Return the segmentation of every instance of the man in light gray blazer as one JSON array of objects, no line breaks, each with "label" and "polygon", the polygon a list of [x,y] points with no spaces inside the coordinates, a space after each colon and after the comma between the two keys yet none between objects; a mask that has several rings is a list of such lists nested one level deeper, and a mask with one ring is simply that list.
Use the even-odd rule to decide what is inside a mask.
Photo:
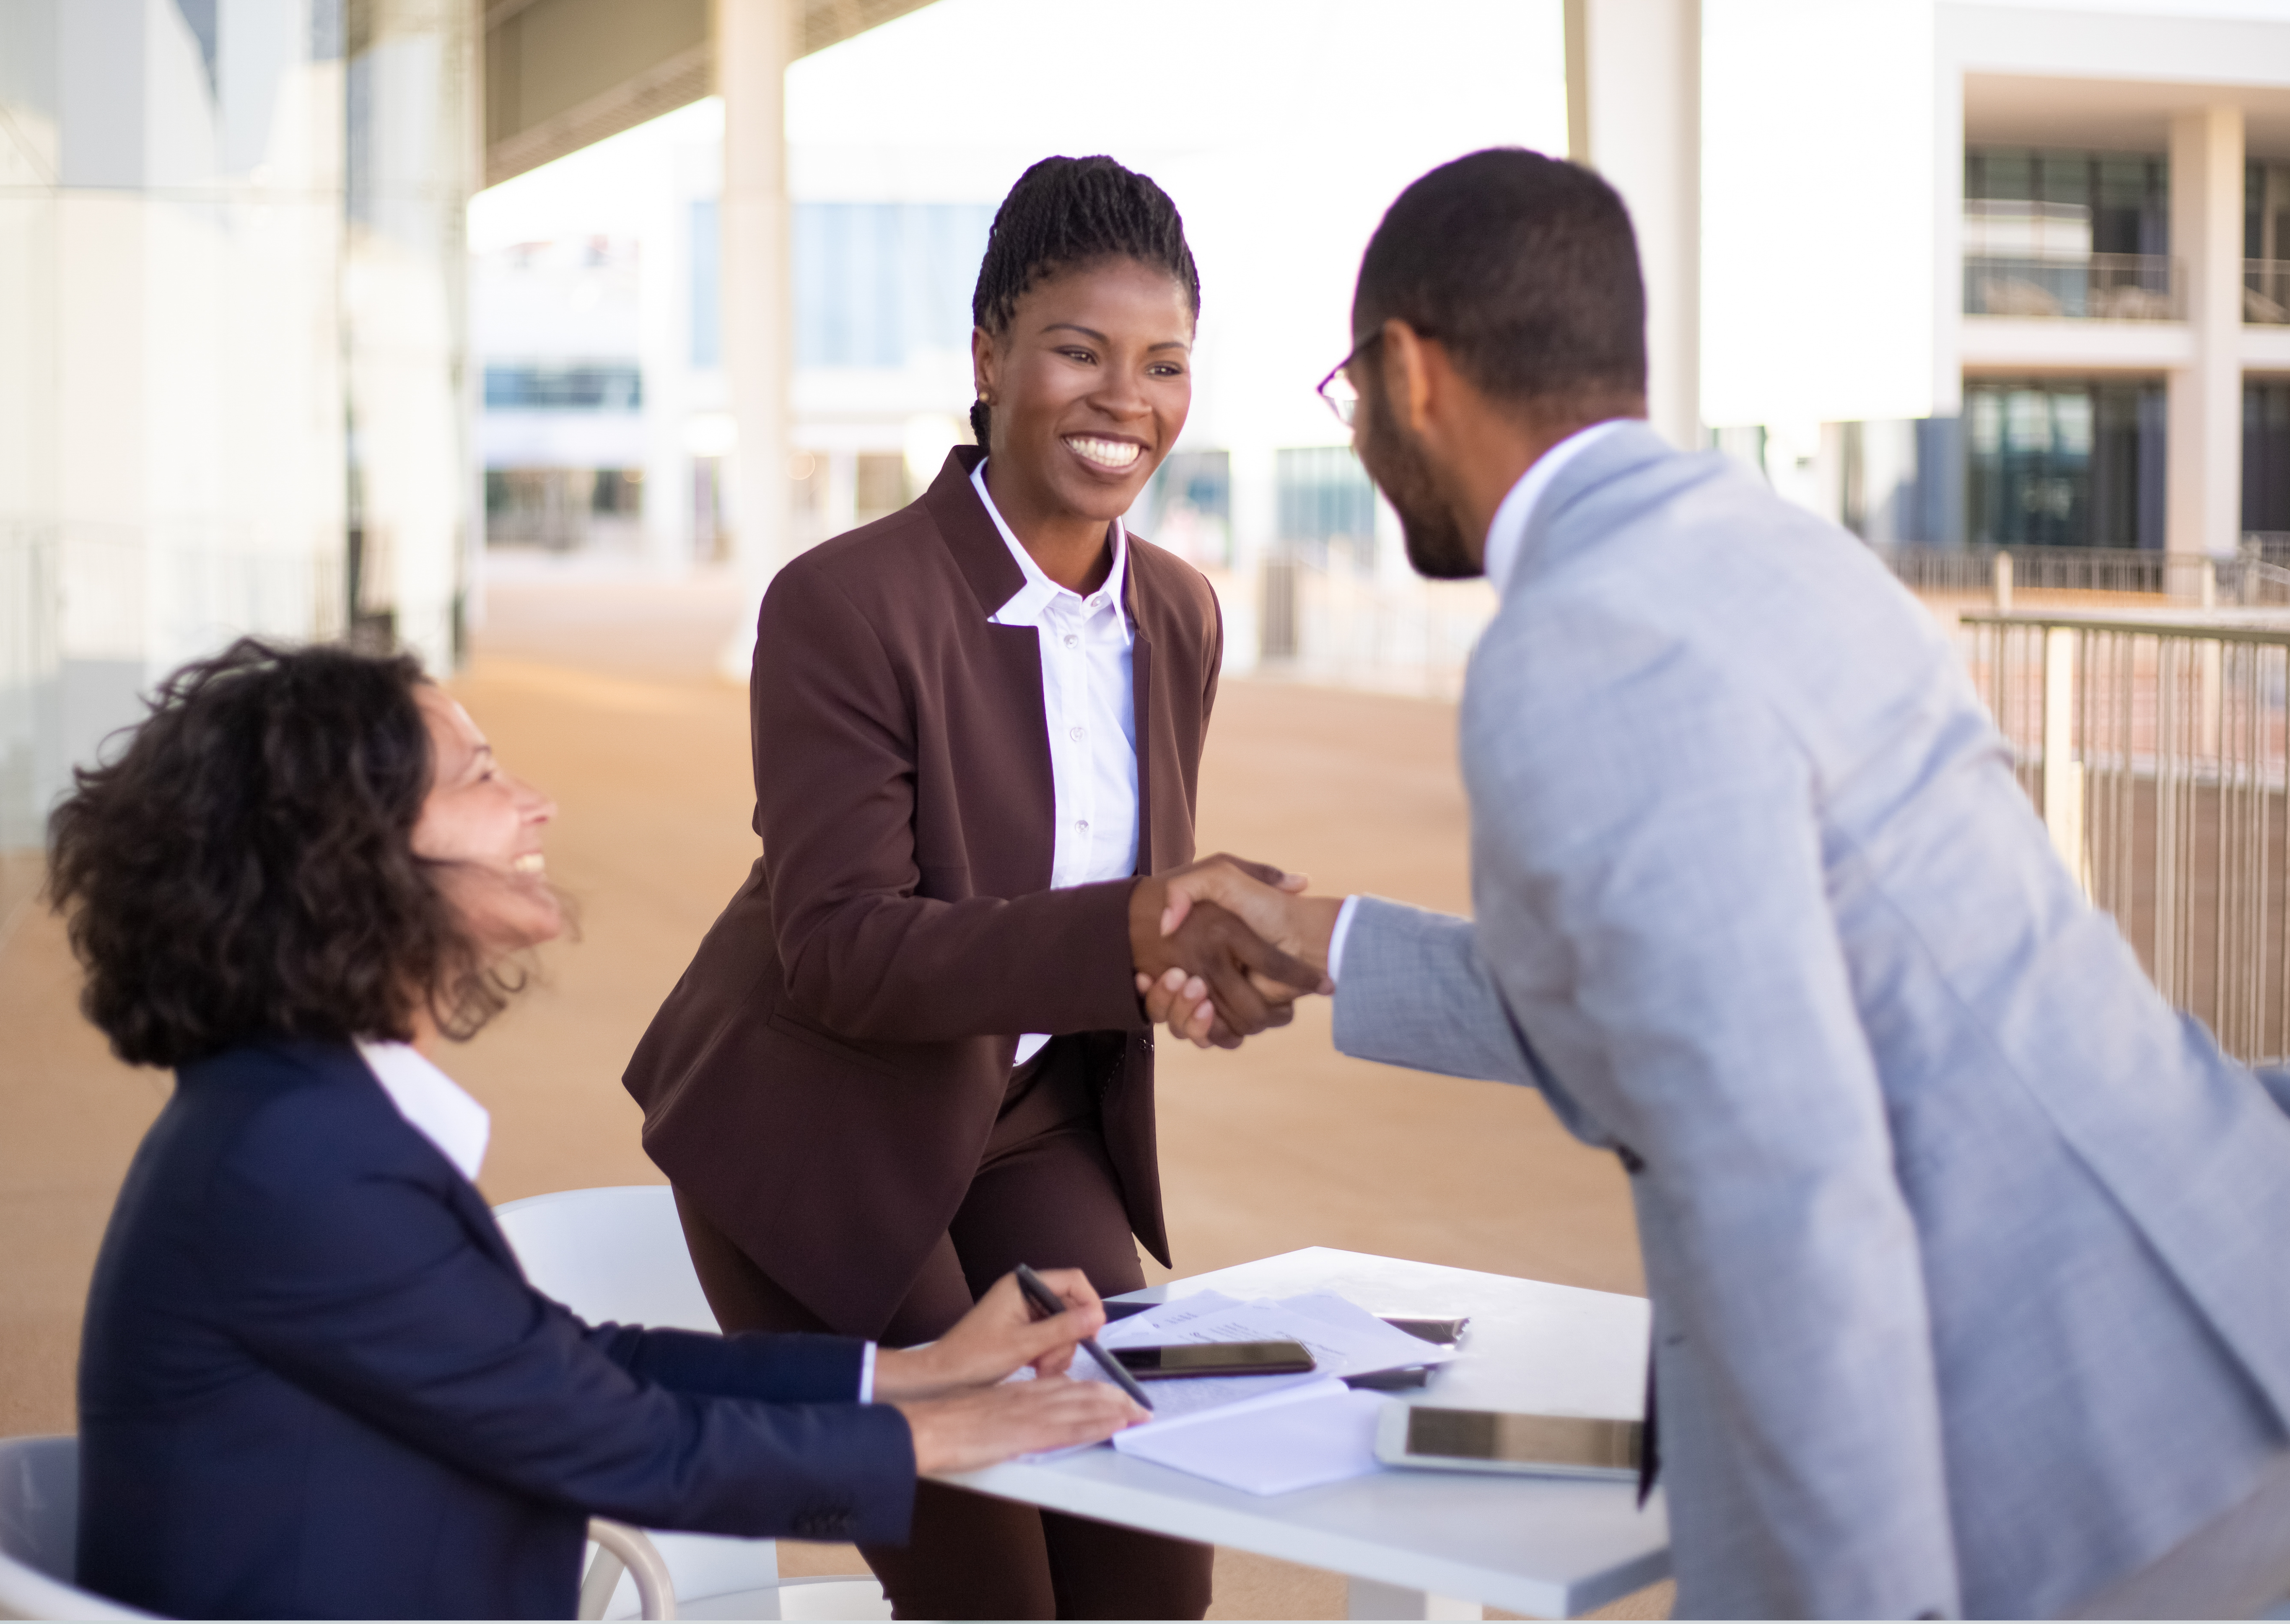
[{"label": "man in light gray blazer", "polygon": [[[1473,816],[1473,920],[1369,899],[1295,899],[1218,868],[1189,883],[1332,970],[1337,1046],[1393,1065],[1539,1086],[1572,1131],[1629,1166],[1653,1309],[1661,1445],[1682,1617],[2245,1613],[2290,1591],[2290,1118],[2258,1079],[2159,998],[2111,922],[2082,897],[2013,776],[2008,751],[1936,625],[1851,535],[1790,505],[1719,455],[1677,452],[1643,424],[1643,303],[1634,242],[1619,198],[1588,172],[1515,149],[1475,154],[1419,180],[1393,204],[1365,253],[1355,305],[1356,446],[1405,524],[1411,559],[1429,575],[1489,574],[1501,603],[1469,668],[1461,750]],[[1197,986],[1148,998],[1188,1036],[1208,1030]]]}]

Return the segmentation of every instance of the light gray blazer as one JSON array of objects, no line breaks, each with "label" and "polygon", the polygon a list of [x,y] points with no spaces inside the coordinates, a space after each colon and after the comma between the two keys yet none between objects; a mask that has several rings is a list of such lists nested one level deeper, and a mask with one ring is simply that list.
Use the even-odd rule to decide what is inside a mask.
[{"label": "light gray blazer", "polygon": [[1643,1158],[1632,1185],[1651,1293],[1679,1616],[2051,1615],[2151,1559],[2249,1492],[2285,1449],[2290,1404],[2290,1120],[2258,1080],[2158,997],[2110,920],[2085,901],[2010,772],[2006,747],[1934,620],[1852,536],[1790,506],[1716,454],[1683,455],[1634,424],[1582,451],[1538,500],[1499,612],[1472,658],[1462,713],[1462,763],[1472,810],[1475,921],[1364,900],[1347,938],[1333,1020],[1344,1052],[1427,1070],[1538,1085],[1578,1136]]}]

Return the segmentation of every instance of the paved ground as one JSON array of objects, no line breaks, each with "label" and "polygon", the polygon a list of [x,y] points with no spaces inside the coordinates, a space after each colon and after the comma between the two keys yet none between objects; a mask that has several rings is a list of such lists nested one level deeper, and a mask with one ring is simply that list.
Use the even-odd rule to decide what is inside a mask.
[{"label": "paved ground", "polygon": [[[581,900],[581,940],[549,949],[529,996],[449,1063],[494,1113],[495,1134],[483,1183],[494,1202],[554,1188],[658,1180],[636,1140],[639,1116],[617,1083],[627,1053],[754,853],[743,692],[709,676],[732,605],[722,589],[527,585],[496,594],[477,660],[456,688],[510,765],[555,793],[562,809],[550,852],[552,875]],[[1325,1005],[1313,1002],[1293,1027],[1232,1055],[1163,1049],[1163,1170],[1179,1268],[1189,1273],[1314,1243],[1623,1292],[1643,1290],[1624,1180],[1612,1158],[1575,1146],[1532,1093],[1369,1066],[1332,1053]],[[76,981],[59,924],[36,903],[37,860],[20,852],[0,860],[0,1434],[69,1429],[77,1317],[103,1220],[136,1141],[165,1096],[166,1078],[119,1066],[76,1013]],[[1454,909],[1466,908],[1463,803],[1454,768],[1452,709],[1427,702],[1234,680],[1221,699],[1203,778],[1203,850],[1231,849],[1309,871],[1322,889],[1366,890]],[[1215,1617],[1340,1617],[1341,1591],[1325,1574],[1221,1552]],[[787,1547],[789,1572],[853,1571],[848,1547]],[[1621,1604],[1627,1615],[1661,1616],[1667,1586]]]}]

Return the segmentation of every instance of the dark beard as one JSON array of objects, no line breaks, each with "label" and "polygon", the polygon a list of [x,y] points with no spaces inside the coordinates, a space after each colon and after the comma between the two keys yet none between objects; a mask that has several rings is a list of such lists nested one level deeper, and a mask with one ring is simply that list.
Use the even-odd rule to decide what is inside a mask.
[{"label": "dark beard", "polygon": [[1403,431],[1384,427],[1380,378],[1370,378],[1368,397],[1361,400],[1364,419],[1356,446],[1362,464],[1400,519],[1406,556],[1412,566],[1421,575],[1435,580],[1471,579],[1484,573],[1446,503],[1439,498],[1419,445]]}]

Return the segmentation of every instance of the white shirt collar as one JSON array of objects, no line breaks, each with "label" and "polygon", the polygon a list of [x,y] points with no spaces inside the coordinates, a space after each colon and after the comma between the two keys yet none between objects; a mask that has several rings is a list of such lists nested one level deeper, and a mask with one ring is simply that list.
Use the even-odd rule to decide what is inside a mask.
[{"label": "white shirt collar", "polygon": [[1546,451],[1517,480],[1499,508],[1489,527],[1484,561],[1485,574],[1501,597],[1505,594],[1525,539],[1533,506],[1566,463],[1613,430],[1636,419],[1613,419],[1583,428]]},{"label": "white shirt collar", "polygon": [[358,1052],[401,1115],[472,1183],[476,1180],[490,1139],[490,1116],[486,1109],[409,1044],[357,1042]]},{"label": "white shirt collar", "polygon": [[1133,636],[1124,603],[1126,556],[1125,524],[1118,518],[1113,521],[1114,558],[1105,583],[1086,600],[1047,577],[1001,516],[988,491],[985,476],[986,461],[983,458],[971,474],[971,481],[1003,540],[1025,576],[1025,584],[989,618],[999,625],[1039,625],[1048,605],[1062,595],[1084,604],[1105,596],[1113,610],[1124,647],[1130,645]]}]

